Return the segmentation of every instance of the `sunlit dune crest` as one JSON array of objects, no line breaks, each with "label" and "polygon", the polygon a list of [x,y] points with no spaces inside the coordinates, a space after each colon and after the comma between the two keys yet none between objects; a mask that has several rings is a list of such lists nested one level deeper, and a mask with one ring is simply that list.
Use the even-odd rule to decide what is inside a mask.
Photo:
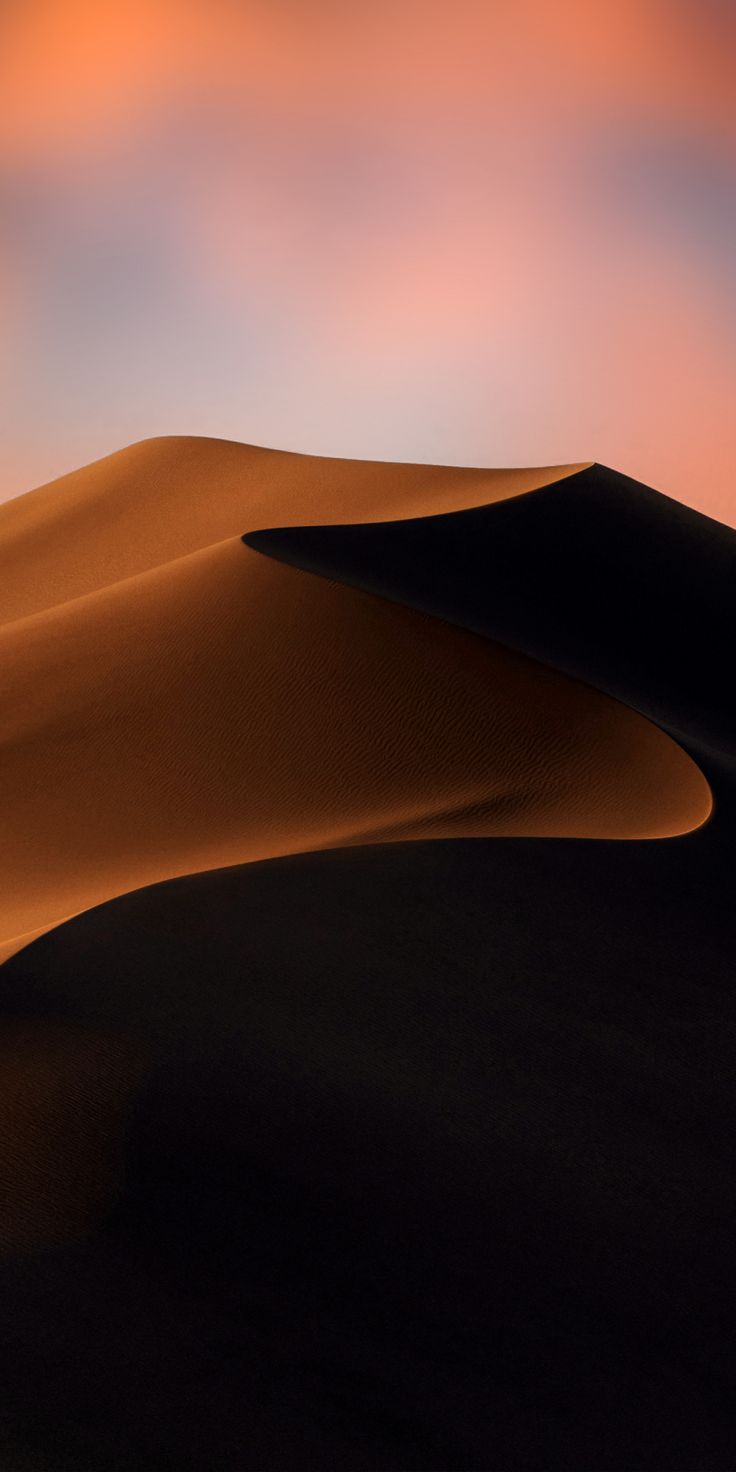
[{"label": "sunlit dune crest", "polygon": [[273,525],[392,520],[459,510],[525,493],[583,469],[581,464],[533,469],[489,470],[351,460],[295,454],[219,440],[191,437],[166,437],[140,442],[0,506],[0,622],[15,619],[79,596],[245,532]]}]

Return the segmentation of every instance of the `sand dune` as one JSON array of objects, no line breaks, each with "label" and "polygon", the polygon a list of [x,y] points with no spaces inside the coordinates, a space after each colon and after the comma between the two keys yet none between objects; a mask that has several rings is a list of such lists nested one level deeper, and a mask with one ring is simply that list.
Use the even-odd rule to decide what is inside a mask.
[{"label": "sand dune", "polygon": [[[237,1472],[461,1472],[664,1472],[733,1472],[735,1439],[729,1311],[736,1287],[733,1255],[736,995],[733,984],[733,876],[710,848],[718,818],[691,838],[665,843],[581,843],[557,839],[418,842],[308,854],[183,878],[114,900],[51,932],[1,968],[5,1007],[42,1032],[50,1016],[69,1029],[69,1093],[76,1103],[80,1038],[118,1036],[133,1056],[150,1040],[149,1076],[128,1117],[123,1166],[101,1231],[97,1210],[119,1155],[117,1131],[94,1157],[95,1123],[103,1139],[112,1086],[83,1100],[75,1165],[78,1202],[25,1165],[12,1242],[23,1227],[37,1248],[24,1270],[6,1271],[0,1356],[6,1405],[25,1413],[20,1446],[41,1444],[44,1469]],[[67,1252],[39,1253],[41,1234],[78,1228],[88,1205],[87,1236]],[[122,1048],[112,1083],[129,1091]]]},{"label": "sand dune", "polygon": [[[151,448],[160,477],[131,479],[127,501],[119,457],[15,504],[16,524],[35,524],[38,543],[56,558],[56,580],[38,576],[30,536],[12,538],[28,598],[69,595],[87,577],[97,588],[6,624],[0,631],[4,692],[0,939],[6,956],[77,911],[166,877],[328,846],[446,836],[551,835],[649,838],[692,830],[710,814],[710,789],[693,762],[659,729],[600,693],[469,632],[275,562],[245,547],[237,536],[123,577],[150,546],[137,527],[141,504],[158,532],[158,555],[171,552],[173,543],[259,517],[234,477],[233,461],[246,465],[256,453],[236,446],[202,447],[213,474],[200,479],[200,447],[174,443],[163,504],[157,497],[163,476],[160,444]],[[427,474],[427,502],[488,493],[481,473],[425,473],[407,472],[412,508],[420,510],[420,474]],[[357,467],[358,482],[382,484],[377,467]],[[106,520],[105,477],[113,472],[111,530]],[[295,492],[284,470],[283,514]],[[150,464],[143,447],[135,447],[131,465]],[[401,484],[403,467],[388,467],[386,479]],[[392,491],[373,502],[384,516]]]},{"label": "sand dune", "polygon": [[[211,442],[165,441],[135,447],[7,507],[0,552],[4,572],[0,934],[5,937],[0,1048],[0,1366],[5,1394],[0,1463],[88,1472],[226,1468],[408,1472],[505,1467],[509,1472],[730,1471],[735,1462],[727,1304],[733,1296],[733,904],[734,738],[729,687],[734,535],[599,467],[578,472],[485,473],[319,462]],[[700,826],[678,842],[583,842],[674,835]],[[261,520],[280,531],[240,539]]]}]

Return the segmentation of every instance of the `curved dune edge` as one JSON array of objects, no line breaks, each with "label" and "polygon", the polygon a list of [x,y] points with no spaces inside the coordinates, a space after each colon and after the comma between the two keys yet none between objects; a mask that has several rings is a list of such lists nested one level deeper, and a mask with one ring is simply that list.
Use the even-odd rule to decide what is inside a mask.
[{"label": "curved dune edge", "polygon": [[70,920],[83,911],[76,911],[57,920],[51,925],[43,924],[14,936],[9,936],[0,941],[0,965],[11,956],[23,949],[36,939]]},{"label": "curved dune edge", "polygon": [[243,533],[274,525],[334,523],[385,521],[462,509],[521,495],[577,473],[584,465],[498,470],[350,460],[312,456],[199,437],[167,437],[141,441],[0,506],[0,625],[67,601]]},{"label": "curved dune edge", "polygon": [[[631,839],[675,836],[700,826],[711,814],[710,788],[695,763],[658,727],[610,697],[484,638],[377,597],[283,565],[246,547],[238,535],[127,577],[118,576],[134,542],[136,496],[126,523],[116,522],[117,560],[111,558],[107,526],[76,506],[69,521],[59,490],[55,535],[65,590],[78,577],[80,546],[89,550],[105,531],[88,576],[112,582],[5,624],[0,631],[0,662],[6,682],[4,840],[0,865],[0,956],[7,957],[75,914],[119,895],[178,876],[293,853],[360,844],[440,837],[541,836]],[[165,519],[160,542],[171,541],[170,519]],[[205,504],[218,500],[210,483]]]},{"label": "curved dune edge", "polygon": [[736,611],[733,594],[736,535],[731,529],[597,462],[579,472],[522,497],[400,521],[281,526],[244,533],[245,544],[286,564],[373,594],[501,643],[612,696],[661,727],[709,769],[734,770],[735,731],[729,704],[722,699],[723,681],[731,664],[727,639]]}]

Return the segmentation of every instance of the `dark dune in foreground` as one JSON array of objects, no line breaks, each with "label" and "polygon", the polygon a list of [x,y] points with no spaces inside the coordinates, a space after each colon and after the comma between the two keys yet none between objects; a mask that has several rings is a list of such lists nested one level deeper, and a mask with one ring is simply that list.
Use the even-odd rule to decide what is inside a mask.
[{"label": "dark dune in foreground", "polygon": [[3,968],[5,1008],[31,1022],[52,1015],[72,1035],[134,1040],[148,1073],[129,1119],[124,1176],[104,1228],[81,1244],[4,1265],[0,1285],[14,1312],[6,1321],[2,1371],[19,1443],[42,1446],[52,1465],[208,1468],[251,1467],[712,1469],[730,1469],[735,1448],[732,1399],[734,1035],[730,894],[698,883],[698,838],[637,844],[512,839],[417,843],[296,857],[169,882],[91,911],[27,948]]},{"label": "dark dune in foreground", "polygon": [[[736,1457],[733,1381],[736,1256],[733,1251],[736,1003],[733,981],[734,730],[730,687],[736,536],[599,466],[495,504],[416,509],[372,525],[289,528],[247,535],[252,559],[339,591],[394,615],[422,618],[448,657],[469,647],[493,686],[508,654],[545,673],[563,721],[570,689],[595,696],[554,777],[555,819],[579,799],[580,758],[592,730],[610,734],[612,710],[638,721],[624,765],[602,764],[610,813],[625,811],[628,839],[609,837],[589,805],[587,837],[545,828],[447,836],[303,853],[173,878],[91,908],[18,951],[0,970],[7,1054],[15,1059],[4,1136],[6,1250],[0,1257],[6,1419],[0,1448],[8,1466],[81,1469],[364,1469],[368,1472],[732,1472]],[[661,737],[662,760],[683,751],[682,781],[703,770],[714,794],[714,815],[694,832],[636,838],[633,773],[642,786],[641,731]],[[539,726],[535,744],[513,768],[533,795],[547,727]],[[514,747],[514,701],[494,731]]]}]

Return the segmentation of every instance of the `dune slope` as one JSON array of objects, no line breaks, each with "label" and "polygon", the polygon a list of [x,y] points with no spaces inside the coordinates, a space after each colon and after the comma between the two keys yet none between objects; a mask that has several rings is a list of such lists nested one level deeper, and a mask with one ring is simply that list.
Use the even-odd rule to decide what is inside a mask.
[{"label": "dune slope", "polygon": [[[732,881],[701,849],[709,828],[675,842],[626,844],[547,839],[415,842],[302,855],[168,881],[88,911],[17,954],[0,971],[4,1010],[26,1026],[68,1031],[70,1095],[82,1037],[120,1038],[145,1081],[128,1110],[123,1163],[114,1129],[100,1163],[77,1148],[78,1209],[52,1210],[56,1180],[33,1180],[36,1238],[51,1225],[76,1226],[118,1168],[104,1232],[93,1214],[86,1234],[26,1263],[0,1258],[0,1301],[12,1304],[0,1348],[6,1402],[16,1416],[15,1445],[40,1447],[48,1469],[159,1468],[382,1472],[622,1472],[732,1472],[736,1437],[731,1381],[736,1280],[733,1255],[736,995],[733,985]],[[109,1090],[82,1118],[105,1119]],[[27,1175],[23,1227],[31,1220]]]}]

